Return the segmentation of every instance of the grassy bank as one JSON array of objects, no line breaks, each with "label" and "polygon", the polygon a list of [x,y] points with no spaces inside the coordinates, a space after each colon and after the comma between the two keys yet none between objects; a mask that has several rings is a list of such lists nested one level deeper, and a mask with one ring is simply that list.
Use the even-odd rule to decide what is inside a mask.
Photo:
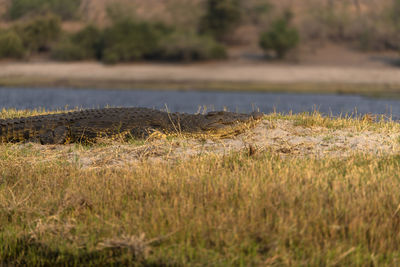
[{"label": "grassy bank", "polygon": [[[28,150],[10,154],[3,146],[1,153],[1,222],[0,249],[1,261],[16,264],[91,264],[125,262],[162,265],[206,265],[212,262],[216,265],[248,265],[265,263],[281,265],[392,265],[398,264],[399,225],[398,203],[399,195],[399,156],[376,158],[364,155],[356,155],[344,160],[284,159],[268,153],[252,158],[242,154],[194,159],[184,163],[168,164],[154,164],[144,163],[119,169],[82,170],[61,160],[54,162],[45,162],[45,157],[30,154]],[[24,165],[24,157],[38,157],[37,163],[32,166]]]},{"label": "grassy bank", "polygon": [[[343,158],[283,155],[267,149],[254,154],[244,151],[198,156],[187,159],[155,162],[144,159],[138,162],[118,167],[103,165],[84,169],[77,161],[56,153],[61,146],[49,146],[41,150],[38,145],[2,144],[0,148],[0,262],[13,265],[78,265],[121,264],[161,266],[191,266],[195,265],[238,266],[262,265],[267,266],[391,266],[399,264],[400,224],[399,202],[400,196],[400,159],[397,153],[389,155],[356,154]],[[264,117],[267,121],[289,120],[302,127],[340,129],[354,126],[359,132],[364,130],[386,134],[398,131],[398,124],[391,122],[374,122],[366,117],[354,120],[324,118],[317,114],[285,116],[274,114]],[[107,149],[105,143],[90,146],[72,145],[66,148],[69,152],[94,151],[100,147]],[[38,113],[3,111],[1,117],[12,117]],[[112,150],[110,157],[118,157],[116,150]],[[128,146],[144,145],[132,143]]]}]

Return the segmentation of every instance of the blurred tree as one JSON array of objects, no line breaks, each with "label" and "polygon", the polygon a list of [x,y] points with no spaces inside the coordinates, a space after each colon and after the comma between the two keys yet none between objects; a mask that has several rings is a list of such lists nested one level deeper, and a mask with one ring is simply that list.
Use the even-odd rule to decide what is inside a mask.
[{"label": "blurred tree", "polygon": [[103,34],[102,47],[103,47],[102,54],[102,60],[107,63],[127,62],[145,59],[145,58],[152,57],[159,49],[159,45],[160,41],[170,30],[162,25],[143,22],[138,22],[132,19],[124,18],[124,19],[116,21],[113,25],[106,29]]},{"label": "blurred tree", "polygon": [[269,3],[269,1],[262,0],[259,0],[255,1],[243,2],[241,6],[243,11],[243,20],[244,20],[251,23],[255,25],[261,25],[265,24],[266,20],[268,21],[270,18],[270,14],[274,7],[273,5]]},{"label": "blurred tree", "polygon": [[296,28],[290,26],[290,21],[292,17],[292,12],[286,12],[282,18],[278,19],[272,23],[270,29],[262,33],[260,37],[260,46],[266,51],[271,50],[275,52],[278,58],[284,58],[289,50],[290,50],[297,46],[299,42],[299,36],[298,32]]},{"label": "blurred tree", "polygon": [[81,0],[26,0],[12,0],[8,10],[8,17],[13,20],[18,19],[24,16],[28,15],[32,15],[44,14],[50,12],[56,14],[65,20],[70,19],[74,19],[78,17],[78,11],[81,1]]},{"label": "blurred tree", "polygon": [[38,52],[47,51],[50,49],[50,45],[59,38],[62,33],[60,17],[53,15],[49,14],[45,16],[40,16],[33,19],[27,22],[22,23],[15,26],[14,28],[22,40],[25,47],[31,52]]},{"label": "blurred tree", "polygon": [[23,44],[21,38],[14,31],[8,30],[10,31],[0,31],[0,58],[21,58],[24,56],[25,52]]},{"label": "blurred tree", "polygon": [[400,31],[400,0],[393,0],[393,2],[390,13],[389,18],[392,25],[395,29],[395,30]]},{"label": "blurred tree", "polygon": [[235,27],[239,25],[242,16],[240,6],[240,0],[207,0],[206,5],[206,13],[201,19],[199,29],[200,33],[209,34],[219,41],[224,41],[225,37],[233,31]]}]

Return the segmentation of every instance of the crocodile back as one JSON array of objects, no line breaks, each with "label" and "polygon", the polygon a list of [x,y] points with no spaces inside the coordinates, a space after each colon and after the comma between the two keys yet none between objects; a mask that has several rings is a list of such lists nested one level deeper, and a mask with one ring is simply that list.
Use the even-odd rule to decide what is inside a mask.
[{"label": "crocodile back", "polygon": [[152,131],[160,131],[167,134],[171,133],[208,134],[212,134],[215,136],[227,136],[230,134],[236,134],[248,128],[246,125],[261,118],[261,114],[243,114],[228,112],[211,112],[207,114],[199,114],[169,113],[147,108],[131,107],[133,108],[116,108],[92,109],[45,115],[34,116],[14,119],[6,119],[0,120],[0,142],[20,142],[35,141],[44,144],[55,144],[69,142],[78,142],[84,140],[90,140],[106,136],[113,136],[117,134],[128,134],[135,137],[144,137]]}]

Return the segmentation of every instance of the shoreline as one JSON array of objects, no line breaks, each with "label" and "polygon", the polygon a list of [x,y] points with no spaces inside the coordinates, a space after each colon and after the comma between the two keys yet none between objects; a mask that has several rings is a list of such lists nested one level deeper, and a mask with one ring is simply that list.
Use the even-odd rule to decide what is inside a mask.
[{"label": "shoreline", "polygon": [[39,63],[0,63],[0,87],[38,87],[108,89],[149,89],[170,90],[239,91],[303,93],[336,94],[355,94],[376,97],[400,97],[400,68],[389,67],[381,68],[353,67],[270,64],[247,64],[239,63],[235,65],[227,63],[205,63],[181,65],[163,64],[146,64],[142,63],[126,65],[109,66],[91,62],[79,63],[64,63],[43,62]]}]

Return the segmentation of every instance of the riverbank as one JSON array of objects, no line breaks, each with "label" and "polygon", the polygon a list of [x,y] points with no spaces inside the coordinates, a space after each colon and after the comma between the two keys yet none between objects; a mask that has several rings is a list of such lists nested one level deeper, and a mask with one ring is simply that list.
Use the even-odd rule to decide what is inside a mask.
[{"label": "riverbank", "polygon": [[[16,151],[27,148],[35,154],[46,155],[46,159],[63,159],[83,169],[121,168],[144,161],[157,162],[171,162],[185,160],[198,157],[214,155],[221,156],[233,153],[249,153],[271,153],[285,157],[295,157],[338,158],[347,157],[354,154],[367,154],[375,156],[390,155],[396,155],[400,150],[400,124],[396,122],[384,121],[388,118],[369,115],[355,119],[350,118],[330,119],[318,113],[308,114],[284,115],[274,113],[266,116],[255,128],[247,130],[244,134],[230,138],[218,139],[206,139],[186,138],[178,135],[169,137],[165,139],[132,140],[127,143],[111,141],[104,139],[99,144],[86,147],[78,146],[74,144],[58,146],[44,146],[36,144],[13,146]],[[25,111],[11,113],[17,117],[23,115]],[[37,159],[33,158],[32,165]]]},{"label": "riverbank", "polygon": [[[133,140],[127,143],[116,141],[87,145],[0,144],[0,226],[0,261],[6,264],[79,265],[129,264],[186,266],[191,265],[257,265],[337,265],[348,266],[371,265],[397,265],[400,236],[398,205],[399,193],[399,124],[373,117],[331,119],[316,113],[283,116],[279,114],[268,114],[256,127],[237,137],[222,140],[194,139],[173,136],[160,140]],[[26,111],[15,112],[1,113],[2,118],[29,115]]]},{"label": "riverbank", "polygon": [[26,63],[3,63],[0,67],[0,86],[7,87],[67,87],[75,88],[150,89],[211,90],[255,91],[276,92],[327,93],[358,94],[373,96],[400,96],[400,69],[395,67],[373,67],[319,66],[296,64],[239,63],[233,64],[226,62],[179,65],[169,64],[146,64],[142,63],[127,65],[108,66],[93,62],[79,63],[52,63],[48,62]]}]

